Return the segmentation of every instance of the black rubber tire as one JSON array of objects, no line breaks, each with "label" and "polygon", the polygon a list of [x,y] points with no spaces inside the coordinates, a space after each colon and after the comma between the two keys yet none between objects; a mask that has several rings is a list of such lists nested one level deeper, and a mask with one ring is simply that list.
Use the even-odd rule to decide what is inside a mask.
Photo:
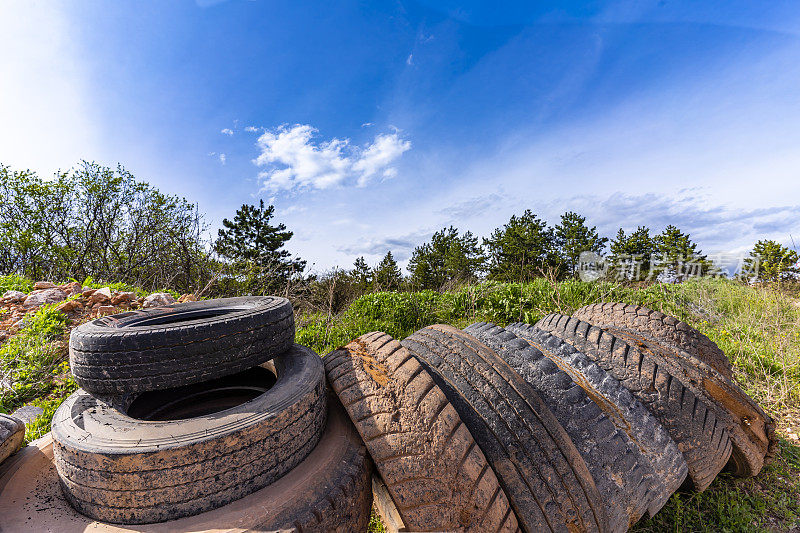
[{"label": "black rubber tire", "polygon": [[237,373],[265,362],[288,349],[294,341],[294,322],[292,306],[285,298],[268,296],[231,298],[176,304],[163,307],[128,312],[99,318],[75,328],[70,335],[70,366],[76,382],[85,390],[96,395],[115,395],[178,387]]},{"label": "black rubber tire", "polygon": [[[160,522],[198,513],[224,505],[274,482],[306,457],[319,440],[326,419],[326,405],[324,371],[321,359],[310,349],[296,345],[272,361],[277,379],[272,387],[254,398],[235,407],[205,415],[164,421],[149,421],[133,418],[80,390],[69,397],[58,409],[53,419],[52,434],[55,441],[55,461],[66,497],[80,512],[102,521],[129,524]],[[224,394],[226,383],[219,389]]]},{"label": "black rubber tire", "polygon": [[0,464],[12,454],[18,450],[23,443],[25,431],[25,423],[15,417],[8,415],[0,414]]},{"label": "black rubber tire", "polygon": [[[564,428],[581,453],[607,506],[606,510],[611,531],[624,532],[646,513],[654,515],[680,486],[686,476],[686,465],[677,447],[668,436],[660,443],[669,445],[659,453],[652,449],[654,443],[647,443],[652,454],[645,454],[637,441],[631,437],[631,422],[623,417],[618,394],[611,400],[588,384],[587,379],[574,370],[567,372],[561,368],[571,369],[564,361],[581,354],[562,340],[542,330],[532,330],[524,339],[494,324],[478,323],[464,329],[489,346],[535,388]],[[647,432],[653,436],[660,425],[651,415],[643,420],[652,427]]]},{"label": "black rubber tire", "polygon": [[726,468],[739,477],[750,477],[758,474],[777,448],[777,439],[774,432],[774,422],[759,405],[734,383],[709,365],[672,345],[664,343],[636,331],[612,326],[602,326],[603,329],[623,339],[628,343],[650,353],[668,367],[673,375],[680,375],[683,382],[689,383],[696,395],[704,399],[708,404],[716,407],[716,417],[727,425],[732,445],[731,459]]},{"label": "black rubber tire", "polygon": [[675,442],[657,418],[616,379],[585,355],[558,337],[529,325],[518,323],[506,327],[511,331],[517,331],[516,335],[530,343],[534,338],[540,347],[545,341],[556,343],[553,339],[557,339],[558,349],[544,352],[558,367],[566,372],[610,418],[614,424],[628,436],[643,456],[641,460],[647,463],[655,474],[657,491],[661,496],[655,498],[647,511],[651,517],[666,504],[670,496],[681,487],[687,477],[688,468],[682,453]]},{"label": "black rubber tire", "polygon": [[600,303],[579,308],[572,317],[600,326],[609,325],[633,330],[674,346],[696,357],[714,368],[729,379],[733,377],[732,365],[726,354],[708,337],[686,323],[675,318],[642,306],[619,303]]},{"label": "black rubber tire", "polygon": [[[687,464],[689,476],[696,490],[704,491],[724,467],[731,455],[732,445],[726,423],[717,419],[715,407],[696,395],[692,386],[670,372],[666,365],[646,351],[642,351],[609,332],[583,321],[564,315],[553,314],[542,319],[534,327],[549,332],[565,341],[587,356],[624,385],[636,399],[642,402],[666,429],[683,454]],[[525,334],[525,329],[508,326],[511,330],[521,336]]]},{"label": "black rubber tire", "polygon": [[583,459],[563,428],[533,388],[493,351],[473,337],[453,327],[435,324],[416,332],[401,343],[420,361],[461,417],[492,466],[517,516],[520,526],[527,532],[552,531],[608,531],[605,506]]},{"label": "black rubber tire", "polygon": [[516,518],[488,462],[460,417],[430,375],[405,347],[384,332],[374,332],[362,336],[324,357],[328,381],[348,412],[364,442],[393,500],[406,528],[413,531],[445,531],[512,532],[519,530]]},{"label": "black rubber tire", "polygon": [[330,398],[327,424],[319,442],[307,457],[285,475],[270,485],[217,509],[167,522],[130,527],[95,521],[72,508],[60,490],[57,472],[53,464],[53,441],[50,434],[32,443],[0,465],[0,530],[11,531],[75,533],[89,531],[96,533],[120,533],[133,531],[159,533],[214,531],[218,533],[240,533],[244,531],[346,533],[366,531],[370,516],[372,497],[372,464],[361,439],[334,395]]}]

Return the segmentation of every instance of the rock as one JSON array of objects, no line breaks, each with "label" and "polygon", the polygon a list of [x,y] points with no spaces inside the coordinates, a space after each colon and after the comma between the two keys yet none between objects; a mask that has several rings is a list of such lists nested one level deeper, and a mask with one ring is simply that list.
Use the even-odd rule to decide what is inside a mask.
[{"label": "rock", "polygon": [[143,306],[144,308],[148,308],[165,306],[170,304],[175,303],[175,299],[170,293],[155,293],[150,295],[144,299]]},{"label": "rock", "polygon": [[83,303],[76,299],[74,300],[69,300],[62,303],[56,308],[62,312],[69,313],[78,311],[83,309]]},{"label": "rock", "polygon": [[40,290],[56,288],[57,286],[54,284],[50,282],[44,281],[38,281],[34,283],[34,290]]},{"label": "rock", "polygon": [[111,302],[112,294],[110,287],[104,287],[92,293],[89,297],[89,303],[93,304],[100,303],[106,304]]},{"label": "rock", "polygon": [[97,290],[97,289],[90,288],[84,287],[82,291],[83,296],[87,298],[91,297]]},{"label": "rock", "polygon": [[26,297],[23,304],[25,308],[30,308],[52,303],[63,301],[67,296],[65,292],[57,288],[51,288],[32,292],[32,293]]},{"label": "rock", "polygon": [[198,301],[197,300],[197,298],[191,293],[187,294],[185,294],[181,296],[178,300],[179,303],[192,302]]},{"label": "rock", "polygon": [[76,282],[71,282],[58,287],[70,296],[81,293],[83,288],[81,283]]},{"label": "rock", "polygon": [[102,305],[97,308],[97,314],[98,316],[102,316],[114,314],[116,313],[116,308],[112,305]]},{"label": "rock", "polygon": [[10,290],[3,293],[2,299],[11,302],[18,303],[24,301],[27,295],[23,292],[19,291]]},{"label": "rock", "polygon": [[12,417],[13,416],[21,420],[27,424],[33,422],[39,416],[44,412],[43,408],[31,405],[26,405],[21,407],[12,413]]},{"label": "rock", "polygon": [[111,300],[112,305],[119,305],[130,302],[136,300],[136,295],[132,292],[122,292],[115,295]]}]

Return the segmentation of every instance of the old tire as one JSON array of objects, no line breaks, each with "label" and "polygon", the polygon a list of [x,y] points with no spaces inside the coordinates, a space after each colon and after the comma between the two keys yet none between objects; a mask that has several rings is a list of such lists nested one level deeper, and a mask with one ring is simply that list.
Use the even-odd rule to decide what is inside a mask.
[{"label": "old tire", "polygon": [[387,334],[377,332],[364,335],[326,356],[324,361],[329,382],[343,404],[363,439],[406,527],[414,531],[518,531],[517,521],[505,495],[479,447],[453,407],[428,373],[406,348]]},{"label": "old tire", "polygon": [[494,470],[516,514],[521,527],[526,531],[608,531],[604,504],[582,457],[562,427],[533,388],[494,352],[471,336],[451,326],[436,325],[421,329],[400,343],[409,350],[432,376],[468,428]]},{"label": "old tire", "polygon": [[[141,403],[141,395],[117,409],[80,390],[69,397],[57,410],[52,423],[56,464],[66,497],[80,512],[102,521],[129,524],[160,522],[200,513],[227,504],[274,482],[306,457],[317,443],[325,423],[326,403],[323,365],[320,358],[310,349],[297,345],[273,360],[274,384],[264,392],[270,374],[263,366],[212,382],[173,391],[165,398]],[[138,420],[125,413],[132,409],[139,409]],[[240,404],[218,411],[214,409],[236,403]],[[148,413],[155,413],[160,420],[152,420]],[[175,401],[175,395],[184,397],[184,401]]]},{"label": "old tire", "polygon": [[[626,419],[623,414],[621,387],[618,383],[609,396],[589,384],[589,380],[565,362],[582,355],[564,341],[546,332],[533,329],[523,338],[493,324],[479,323],[464,329],[490,347],[535,388],[564,428],[581,453],[605,502],[611,530],[625,532],[646,513],[654,515],[680,486],[686,475],[686,465],[677,447],[653,417],[637,402],[647,417]],[[657,443],[646,440],[659,433],[661,449],[655,449]],[[633,400],[628,392],[627,399]],[[638,426],[634,433],[633,424]]]},{"label": "old tire", "polygon": [[294,323],[292,306],[287,299],[268,296],[231,298],[176,304],[158,308],[140,310],[99,318],[75,328],[70,335],[70,366],[76,382],[85,390],[96,395],[115,395],[178,387],[234,374],[263,363],[290,348],[294,339]]},{"label": "old tire", "polygon": [[731,363],[726,354],[712,341],[708,337],[686,323],[663,313],[640,306],[621,303],[600,303],[583,307],[574,313],[573,317],[580,319],[598,326],[608,325],[633,330],[676,347],[681,350],[693,355],[731,380],[733,375]]},{"label": "old tire", "polygon": [[18,450],[23,443],[25,431],[25,423],[15,417],[8,415],[0,414],[0,464],[12,454]]},{"label": "old tire", "polygon": [[133,529],[140,532],[167,533],[178,531],[208,531],[238,533],[243,531],[320,532],[347,533],[366,530],[370,515],[372,496],[370,481],[372,463],[361,440],[335,396],[330,402],[328,421],[319,443],[303,461],[274,483],[240,499],[214,510],[168,522],[143,525],[134,528],[96,521],[79,513],[70,506],[59,488],[58,476],[53,461],[53,442],[50,434],[32,443],[0,466],[0,514],[3,531],[50,531],[62,533],[77,533],[87,531],[99,533],[128,533]]},{"label": "old tire", "polygon": [[607,326],[602,327],[627,342],[651,353],[669,367],[674,375],[680,375],[683,381],[691,384],[695,389],[695,393],[716,407],[717,418],[724,421],[727,425],[733,447],[728,469],[735,475],[743,477],[756,476],[777,450],[777,440],[774,430],[774,422],[759,405],[734,383],[710,366],[691,355],[672,346],[632,330]]},{"label": "old tire", "polygon": [[[642,350],[609,332],[572,317],[554,314],[543,318],[535,326],[564,340],[595,362],[603,369],[623,384],[635,398],[642,402],[661,423],[676,443],[683,454],[687,464],[689,476],[697,491],[705,490],[727,463],[732,451],[732,446],[727,425],[716,417],[716,407],[697,395],[691,385],[669,371],[668,367],[646,350]],[[524,335],[524,331],[513,326],[512,331]]]}]

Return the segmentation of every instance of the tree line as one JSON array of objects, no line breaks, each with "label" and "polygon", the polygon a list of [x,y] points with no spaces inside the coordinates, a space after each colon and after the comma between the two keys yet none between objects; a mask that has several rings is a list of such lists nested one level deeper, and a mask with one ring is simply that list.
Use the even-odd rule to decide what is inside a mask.
[{"label": "tree line", "polygon": [[[390,250],[376,266],[369,266],[363,256],[356,259],[351,269],[334,269],[323,275],[307,274],[306,262],[285,248],[294,235],[284,224],[275,222],[273,205],[242,205],[212,238],[197,205],[177,196],[165,194],[137,179],[123,167],[111,168],[85,161],[71,171],[57,173],[52,180],[43,180],[34,173],[0,166],[0,274],[17,273],[36,279],[93,279],[123,282],[149,289],[170,288],[185,292],[202,292],[209,296],[245,294],[286,294],[335,309],[361,293],[378,290],[437,290],[482,280],[525,282],[544,275],[558,280],[580,275],[582,254],[591,253],[603,266],[602,275],[624,280],[665,279],[680,281],[690,265],[694,274],[713,274],[716,266],[687,234],[672,224],[656,235],[643,225],[627,234],[621,227],[613,238],[602,236],[577,212],[565,212],[553,227],[528,209],[482,239],[451,226],[440,229],[412,252],[405,275]],[[762,240],[757,243],[742,267],[756,273],[758,281],[796,280],[798,253],[774,241]]]}]

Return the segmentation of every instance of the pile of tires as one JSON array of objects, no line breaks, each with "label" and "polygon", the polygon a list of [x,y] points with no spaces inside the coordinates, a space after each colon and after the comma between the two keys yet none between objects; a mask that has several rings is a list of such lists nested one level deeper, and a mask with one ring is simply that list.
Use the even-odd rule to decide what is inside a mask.
[{"label": "pile of tires", "polygon": [[[11,457],[0,470],[0,517],[9,530],[63,530],[64,523],[81,524],[112,532],[120,525],[150,524],[149,530],[196,531],[224,528],[239,530],[364,531],[370,517],[372,463],[361,440],[335,397],[328,398],[322,359],[309,348],[294,344],[294,310],[287,299],[274,297],[242,297],[186,303],[104,317],[75,328],[70,337],[70,368],[80,388],[55,411],[50,435]],[[47,513],[36,512],[37,507],[50,509]]]},{"label": "pile of tires", "polygon": [[625,532],[643,516],[654,516],[677,489],[704,491],[723,468],[741,476],[755,476],[775,453],[774,427],[769,416],[733,382],[730,361],[712,341],[683,322],[642,307],[608,304],[580,308],[574,316],[550,315],[534,325],[516,323],[505,328],[481,322],[460,330],[443,324],[425,327],[400,342],[381,332],[366,334],[323,358],[328,379],[374,460],[376,507],[389,531],[576,531]]}]

